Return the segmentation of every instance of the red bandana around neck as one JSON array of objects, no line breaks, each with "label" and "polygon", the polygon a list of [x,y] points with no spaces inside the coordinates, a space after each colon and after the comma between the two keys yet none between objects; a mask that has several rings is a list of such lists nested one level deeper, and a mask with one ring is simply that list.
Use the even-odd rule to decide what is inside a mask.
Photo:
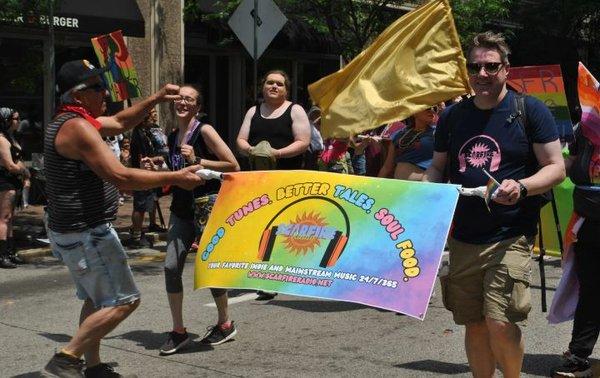
[{"label": "red bandana around neck", "polygon": [[91,114],[88,110],[81,106],[71,105],[61,105],[57,110],[57,114],[67,112],[71,112],[76,113],[80,115],[89,122],[92,126],[98,130],[102,127],[101,123],[95,118]]}]

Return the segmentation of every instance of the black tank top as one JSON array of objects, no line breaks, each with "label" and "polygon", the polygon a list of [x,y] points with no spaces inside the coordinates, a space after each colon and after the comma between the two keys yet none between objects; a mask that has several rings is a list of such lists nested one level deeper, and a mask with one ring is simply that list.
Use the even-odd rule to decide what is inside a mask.
[{"label": "black tank top", "polygon": [[[294,137],[292,129],[292,124],[291,109],[294,104],[292,103],[279,118],[268,119],[261,116],[260,111],[260,105],[256,107],[255,113],[251,121],[248,139],[248,143],[253,146],[264,140],[268,141],[273,148],[280,149],[285,147],[294,142]],[[282,158],[277,160],[277,170],[283,170],[302,169],[303,154],[288,158]]]},{"label": "black tank top", "polygon": [[[17,175],[11,173],[4,167],[0,165],[0,187],[7,183],[12,185],[17,189],[22,189],[22,182],[21,178]],[[5,138],[9,141],[10,145],[10,149],[11,157],[14,163],[18,163],[21,159],[21,149],[16,147],[13,142],[8,136],[4,135]]]},{"label": "black tank top", "polygon": [[[192,190],[188,190],[173,186],[171,190],[172,196],[170,211],[180,218],[185,219],[193,219],[194,215],[194,209],[193,207],[194,199],[210,194],[218,194],[220,187],[220,180],[207,180],[204,185],[201,185]],[[218,160],[216,156],[211,153],[201,133],[202,128],[205,124],[199,123],[193,134],[191,136],[188,142],[193,148],[196,156],[203,159]],[[181,169],[186,165],[182,156],[177,150],[177,138],[179,130],[177,129],[168,135],[169,157],[169,166],[173,171]],[[175,164],[177,159],[179,164]],[[180,164],[184,165],[182,166],[176,166]]]},{"label": "black tank top", "polygon": [[44,167],[46,178],[46,190],[48,202],[49,228],[54,231],[63,233],[80,232],[114,220],[118,209],[118,190],[114,185],[103,180],[99,177],[81,161],[69,159],[59,154],[55,148],[56,135],[65,122],[80,115],[68,112],[60,115],[46,127],[44,138]]}]

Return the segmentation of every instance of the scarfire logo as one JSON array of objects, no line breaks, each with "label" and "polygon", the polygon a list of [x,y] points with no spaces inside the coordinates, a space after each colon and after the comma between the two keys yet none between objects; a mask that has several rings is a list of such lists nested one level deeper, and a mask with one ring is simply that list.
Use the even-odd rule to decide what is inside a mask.
[{"label": "scarfire logo", "polygon": [[309,213],[304,212],[302,215],[297,215],[295,221],[285,224],[286,223],[279,224],[277,231],[277,235],[285,236],[282,242],[285,248],[292,253],[305,255],[309,252],[314,252],[316,248],[321,245],[321,239],[325,239],[330,240],[334,238],[336,229],[332,227],[328,227],[326,220],[318,213],[312,211]]}]

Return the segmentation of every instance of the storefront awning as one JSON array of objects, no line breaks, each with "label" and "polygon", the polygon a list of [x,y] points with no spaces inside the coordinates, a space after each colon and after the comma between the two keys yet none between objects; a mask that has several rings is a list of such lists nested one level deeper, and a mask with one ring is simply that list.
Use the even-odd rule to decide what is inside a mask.
[{"label": "storefront awning", "polygon": [[145,33],[144,23],[144,19],[135,0],[105,0],[101,1],[93,0],[60,0],[54,15],[54,25],[57,30],[80,32],[97,35],[104,34],[117,30],[122,30],[124,35],[134,37],[144,37]]}]

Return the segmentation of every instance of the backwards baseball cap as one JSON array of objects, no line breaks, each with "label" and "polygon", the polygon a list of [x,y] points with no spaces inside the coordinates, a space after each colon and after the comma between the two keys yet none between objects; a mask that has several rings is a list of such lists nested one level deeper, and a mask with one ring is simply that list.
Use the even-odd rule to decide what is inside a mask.
[{"label": "backwards baseball cap", "polygon": [[95,68],[88,60],[76,60],[70,61],[62,65],[57,75],[56,81],[57,85],[57,93],[61,95],[78,85],[84,82],[91,77],[98,76],[107,71],[107,68]]}]

